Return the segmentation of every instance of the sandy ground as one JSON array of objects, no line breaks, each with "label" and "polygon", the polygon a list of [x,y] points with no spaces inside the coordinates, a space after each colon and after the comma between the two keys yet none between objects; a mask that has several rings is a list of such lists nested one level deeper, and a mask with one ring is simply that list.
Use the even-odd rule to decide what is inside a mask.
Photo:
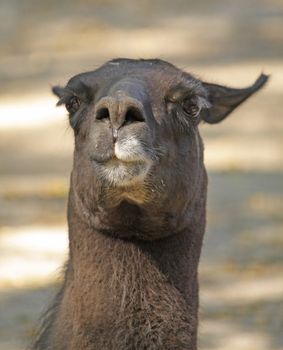
[{"label": "sandy ground", "polygon": [[148,0],[116,2],[112,0],[97,1],[83,0],[37,2],[30,0],[21,3],[14,0],[0,3],[0,238],[0,350],[23,350],[33,334],[36,322],[43,309],[48,305],[60,283],[60,269],[66,258],[67,236],[65,215],[69,176],[72,160],[73,139],[63,108],[55,108],[56,99],[49,92],[51,84],[64,84],[70,76],[83,70],[90,70],[106,60],[117,56],[140,57],[160,57],[168,60],[206,80],[238,86],[249,85],[262,70],[272,75],[269,85],[221,125],[213,126],[201,125],[201,131],[206,145],[205,156],[209,174],[208,222],[200,269],[201,294],[200,327],[200,348],[204,350],[283,350],[283,344],[283,184],[283,120],[282,116],[283,60],[282,1],[272,0],[244,1],[220,0],[203,1],[182,0],[153,2]]}]

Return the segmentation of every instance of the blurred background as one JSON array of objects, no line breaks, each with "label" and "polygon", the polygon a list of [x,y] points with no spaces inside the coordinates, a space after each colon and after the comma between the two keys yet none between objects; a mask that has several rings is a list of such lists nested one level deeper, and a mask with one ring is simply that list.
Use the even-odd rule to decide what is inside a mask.
[{"label": "blurred background", "polygon": [[162,58],[208,81],[240,87],[251,84],[262,71],[273,75],[267,87],[246,103],[222,124],[212,126],[202,125],[201,130],[206,146],[205,156],[209,175],[208,222],[200,269],[201,295],[200,328],[200,348],[204,350],[250,350],[283,349],[283,118],[282,114],[283,66],[283,2],[279,0],[173,0],[140,1],[121,0],[35,1],[0,0],[0,273],[0,350],[22,350],[32,335],[39,315],[51,299],[60,281],[60,269],[66,257],[67,238],[66,223],[66,202],[72,158],[73,140],[64,108],[55,108],[56,99],[50,94],[50,86],[58,84],[65,84],[69,77],[86,70],[92,70],[113,57]]}]

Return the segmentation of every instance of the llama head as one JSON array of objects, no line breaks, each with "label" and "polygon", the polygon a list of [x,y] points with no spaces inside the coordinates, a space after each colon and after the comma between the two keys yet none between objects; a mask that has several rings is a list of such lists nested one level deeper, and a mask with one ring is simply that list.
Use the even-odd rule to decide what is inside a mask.
[{"label": "llama head", "polygon": [[123,202],[139,205],[149,205],[153,211],[158,207],[167,212],[174,211],[184,211],[200,189],[200,183],[204,173],[202,141],[198,129],[199,122],[216,123],[222,120],[240,104],[263,85],[267,79],[263,74],[252,86],[245,89],[234,89],[204,82],[166,62],[161,60],[142,60],[116,59],[105,64],[96,70],[74,76],[64,88],[56,87],[52,90],[59,98],[58,104],[64,104],[69,113],[69,119],[75,135],[75,147],[73,177],[73,185],[86,202],[102,206],[115,207]]}]

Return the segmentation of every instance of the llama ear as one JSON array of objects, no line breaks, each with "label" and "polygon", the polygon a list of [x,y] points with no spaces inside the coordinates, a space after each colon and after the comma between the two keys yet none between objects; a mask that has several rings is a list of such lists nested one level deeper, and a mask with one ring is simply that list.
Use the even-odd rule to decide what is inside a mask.
[{"label": "llama ear", "polygon": [[65,89],[65,88],[58,86],[54,86],[52,87],[52,91],[58,98],[59,96],[59,99],[63,97],[66,94]]},{"label": "llama ear", "polygon": [[53,88],[52,86],[52,91],[59,99],[56,105],[59,106],[63,104],[64,102],[65,104],[65,100],[67,93],[66,88],[58,86],[54,86]]},{"label": "llama ear", "polygon": [[203,82],[203,85],[207,91],[208,95],[208,99],[212,107],[205,109],[203,109],[201,113],[201,118],[206,122],[212,124],[220,122],[224,119],[238,106],[253,94],[263,87],[267,81],[269,77],[265,74],[261,74],[258,78],[254,83],[254,84],[246,88],[240,89],[232,88],[214,84]]}]

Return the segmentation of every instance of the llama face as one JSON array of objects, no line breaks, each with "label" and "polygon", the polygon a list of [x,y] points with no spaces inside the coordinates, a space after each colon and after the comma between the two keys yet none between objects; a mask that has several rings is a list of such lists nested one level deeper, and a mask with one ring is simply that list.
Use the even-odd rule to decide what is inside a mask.
[{"label": "llama face", "polygon": [[[128,187],[135,186],[146,187],[149,182],[155,191],[164,191],[165,187],[174,192],[175,183],[183,181],[176,178],[184,169],[191,182],[196,175],[198,169],[194,164],[202,161],[202,152],[201,141],[197,130],[201,110],[209,105],[206,99],[206,92],[199,81],[190,75],[179,70],[170,64],[159,60],[115,60],[106,64],[94,72],[84,73],[72,78],[64,89],[58,88],[53,89],[60,97],[59,104],[64,103],[70,114],[70,123],[74,130],[76,141],[76,153],[85,160],[84,167],[90,172],[92,168],[95,179],[105,186],[124,189],[125,194]],[[183,186],[188,187],[184,182]]]},{"label": "llama face", "polygon": [[198,188],[198,183],[204,171],[202,142],[198,130],[198,125],[201,120],[211,123],[215,123],[223,119],[236,107],[263,84],[267,78],[247,89],[232,89],[212,84],[204,83],[192,76],[161,60],[140,60],[118,59],[109,62],[94,71],[80,74],[72,78],[64,89],[57,87],[52,90],[60,97],[59,104],[65,104],[75,136],[74,173],[80,188],[84,186],[84,178],[88,178],[88,184],[94,183],[94,189],[83,189],[91,193],[106,193],[110,204],[115,205],[124,200],[139,203],[157,203],[161,206],[183,210],[194,196]]}]

